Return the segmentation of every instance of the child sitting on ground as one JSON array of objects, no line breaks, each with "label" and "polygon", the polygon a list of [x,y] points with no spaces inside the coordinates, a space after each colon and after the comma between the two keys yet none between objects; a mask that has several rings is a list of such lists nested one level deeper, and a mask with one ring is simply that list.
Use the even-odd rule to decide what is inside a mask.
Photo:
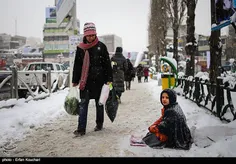
[{"label": "child sitting on ground", "polygon": [[180,149],[188,150],[191,148],[192,142],[192,138],[191,133],[186,121],[186,118],[181,108],[177,102],[176,100],[177,98],[175,91],[171,89],[166,89],[161,92],[160,96],[160,100],[163,106],[162,110],[161,108],[162,113],[161,117],[152,124],[148,129],[149,131],[146,136],[142,139],[145,144],[153,148],[161,148],[166,147]]}]

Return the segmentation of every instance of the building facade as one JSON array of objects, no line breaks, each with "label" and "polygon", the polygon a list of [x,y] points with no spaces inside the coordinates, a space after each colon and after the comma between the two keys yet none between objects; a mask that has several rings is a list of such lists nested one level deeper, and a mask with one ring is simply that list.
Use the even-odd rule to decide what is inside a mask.
[{"label": "building facade", "polygon": [[12,36],[8,34],[3,33],[1,34],[0,35],[0,49],[17,49],[22,46],[25,45],[26,41],[26,37],[20,36],[18,35]]},{"label": "building facade", "polygon": [[[43,31],[43,39],[44,49],[43,54],[45,62],[46,61],[67,61],[69,60],[70,48],[70,42],[71,36],[78,36],[80,33],[80,23],[78,19],[77,22],[77,26],[78,30],[74,30],[71,25],[70,24],[70,20],[69,18],[65,18],[62,24],[58,27],[56,20],[56,7],[54,6],[52,7],[47,7],[46,10],[46,17],[44,26]],[[68,28],[68,26],[71,26],[71,27]]]},{"label": "building facade", "polygon": [[122,40],[122,38],[116,35],[112,34],[110,35],[105,35],[99,36],[99,39],[106,45],[108,50],[110,53],[114,53],[116,49],[116,47],[123,47]]}]

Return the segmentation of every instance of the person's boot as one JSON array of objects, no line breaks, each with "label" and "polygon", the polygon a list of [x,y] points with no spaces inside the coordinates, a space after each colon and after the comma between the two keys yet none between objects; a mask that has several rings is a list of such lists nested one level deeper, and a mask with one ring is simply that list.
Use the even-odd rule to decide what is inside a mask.
[{"label": "person's boot", "polygon": [[100,125],[98,123],[94,129],[94,131],[98,131],[102,130],[103,126],[104,125]]},{"label": "person's boot", "polygon": [[79,128],[73,132],[75,136],[82,136],[86,134],[86,133],[85,129],[79,129]]}]

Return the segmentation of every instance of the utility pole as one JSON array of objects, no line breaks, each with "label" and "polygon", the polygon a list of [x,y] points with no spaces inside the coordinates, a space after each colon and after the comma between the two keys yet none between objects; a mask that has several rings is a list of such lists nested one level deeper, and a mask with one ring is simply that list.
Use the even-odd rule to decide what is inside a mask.
[{"label": "utility pole", "polygon": [[[70,69],[70,78],[69,82],[71,88],[72,86],[72,79],[73,71],[74,61],[76,50],[75,42],[73,42],[73,45],[69,45],[69,51],[70,55],[69,53]],[[73,36],[79,35],[78,34],[77,19],[77,17],[76,12],[77,14],[76,5],[76,0],[74,0],[74,4],[72,10],[71,9],[72,21],[71,19],[72,23],[72,27],[73,31],[72,38],[77,38]]]}]

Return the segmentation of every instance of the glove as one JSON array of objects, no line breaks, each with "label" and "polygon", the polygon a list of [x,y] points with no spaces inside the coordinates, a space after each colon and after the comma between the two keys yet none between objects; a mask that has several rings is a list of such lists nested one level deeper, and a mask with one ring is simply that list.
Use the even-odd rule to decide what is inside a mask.
[{"label": "glove", "polygon": [[159,138],[161,142],[163,142],[167,141],[168,137],[167,136],[163,134],[159,134]]},{"label": "glove", "polygon": [[153,125],[149,127],[148,130],[152,133],[158,133],[159,131],[156,125]]}]

